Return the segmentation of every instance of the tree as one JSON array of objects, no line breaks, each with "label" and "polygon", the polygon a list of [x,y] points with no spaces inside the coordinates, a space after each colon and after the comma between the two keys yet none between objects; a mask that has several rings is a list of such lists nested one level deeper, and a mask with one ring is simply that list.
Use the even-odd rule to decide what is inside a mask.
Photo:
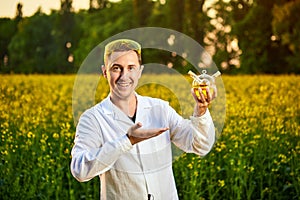
[{"label": "tree", "polygon": [[286,52],[277,42],[273,40],[273,34],[271,22],[273,17],[271,11],[275,4],[281,5],[283,1],[279,0],[275,1],[261,0],[260,1],[256,0],[251,6],[251,7],[245,16],[241,21],[236,23],[233,27],[234,31],[238,38],[240,48],[242,52],[240,57],[241,65],[242,70],[247,73],[280,73],[283,65],[284,66],[288,65],[283,57],[285,56]]},{"label": "tree", "polygon": [[56,51],[53,45],[53,38],[51,34],[53,21],[51,17],[41,13],[37,13],[31,17],[23,19],[18,25],[18,31],[13,37],[10,43],[8,48],[9,52],[10,66],[10,70],[16,73],[49,73],[53,71],[53,61],[50,57],[51,53]]},{"label": "tree", "polygon": [[23,16],[22,7],[24,6],[20,3],[18,3],[17,6],[15,19],[4,18],[0,18],[0,72],[2,72],[6,73],[10,72],[9,65],[10,59],[9,54],[8,47],[13,37],[16,33],[17,31],[17,27],[18,23],[22,20]]},{"label": "tree", "polygon": [[181,32],[183,32],[184,16],[184,1],[180,0],[170,0],[166,2],[167,12],[167,20],[166,18],[167,23],[167,27],[175,30]]},{"label": "tree", "polygon": [[14,20],[7,18],[0,18],[0,72],[8,73],[9,71],[9,63],[10,61],[8,49],[9,44],[11,41],[17,30],[17,22]]},{"label": "tree", "polygon": [[61,1],[61,5],[60,12],[61,14],[70,13],[73,11],[72,4],[73,1],[71,0],[59,0]]},{"label": "tree", "polygon": [[[91,12],[87,15],[84,13],[80,13],[82,19],[82,23],[76,23],[80,24],[79,29],[83,31],[79,41],[78,38],[78,45],[74,51],[74,56],[75,66],[79,67],[92,50],[103,41],[116,34],[134,27],[134,14],[132,11],[132,1],[124,1],[121,3],[112,3],[109,7],[99,10],[95,12]],[[99,51],[99,55],[97,59],[102,56]],[[100,67],[102,63],[97,63]],[[123,15],[120,18],[120,13]],[[99,69],[96,70],[99,71]]]},{"label": "tree", "polygon": [[165,25],[166,27],[186,34],[194,39],[201,44],[205,45],[204,39],[207,31],[212,28],[209,22],[210,18],[207,14],[207,11],[204,6],[205,4],[205,0],[184,0],[186,1],[178,0],[168,0],[165,6],[166,8],[164,12],[168,13],[164,17],[166,22]]},{"label": "tree", "polygon": [[73,11],[72,4],[72,0],[61,0],[61,8],[58,12],[52,13],[55,18],[52,34],[56,48],[55,52],[52,54],[54,63],[53,64],[55,68],[55,73],[63,73],[74,72],[75,68],[74,67],[73,59],[74,59],[72,51],[75,48],[74,45],[76,46],[77,40],[75,39],[77,35],[76,36],[77,31],[75,23],[75,15]]},{"label": "tree", "polygon": [[215,2],[209,9],[212,10],[215,15],[211,21],[214,28],[210,30],[206,37],[208,41],[210,47],[213,47],[213,59],[214,61],[223,73],[237,73],[238,69],[240,66],[239,62],[241,51],[238,46],[238,32],[236,32],[235,25],[243,20],[249,11],[252,4],[249,0],[233,0],[228,2],[220,1]]},{"label": "tree", "polygon": [[[59,11],[54,11],[48,16],[39,11],[33,17],[22,18],[22,4],[18,4],[15,20],[0,19],[0,70],[7,72],[11,69],[15,72],[64,73],[74,72],[93,48],[106,39],[118,33],[135,27],[148,26],[156,26],[168,28],[181,32],[193,38],[205,48],[209,49],[217,66],[222,66],[221,71],[231,73],[299,73],[300,68],[298,55],[300,54],[299,0],[277,0],[273,1],[265,0],[243,0],[217,1],[206,9],[206,0],[172,0],[160,1],[124,0],[114,3],[107,0],[90,0],[90,11],[73,12],[72,0],[61,0],[61,7]],[[163,64],[171,63],[179,71],[192,67],[179,56],[171,53],[146,49],[144,61],[149,62],[154,61]],[[207,15],[210,11],[213,15]]]},{"label": "tree", "polygon": [[23,5],[20,3],[17,4],[16,17],[16,21],[19,22],[23,17],[23,10],[22,12]]},{"label": "tree", "polygon": [[289,64],[282,67],[281,71],[287,73],[291,72],[300,73],[300,57],[299,59],[300,51],[300,14],[299,16],[300,8],[300,0],[293,1],[289,1],[282,5],[275,5],[273,11],[273,17],[272,26],[274,33],[273,40],[278,42],[282,48],[282,49],[286,49],[287,56],[283,59]]},{"label": "tree", "polygon": [[206,10],[204,10],[204,6],[205,0],[186,0],[188,1],[185,1],[184,11],[185,9],[184,15],[184,19],[183,24],[184,28],[184,32],[188,35],[193,38],[201,44],[204,45],[204,38],[208,30],[210,25],[209,22],[210,19],[207,14]]},{"label": "tree", "polygon": [[150,0],[133,0],[133,8],[135,16],[135,20],[138,26],[145,26],[148,24],[148,20],[151,15],[154,3]]},{"label": "tree", "polygon": [[99,10],[106,8],[109,4],[108,0],[89,0],[89,12],[91,12]]},{"label": "tree", "polygon": [[[214,60],[225,67],[227,72],[257,73],[288,73],[295,70],[291,68],[292,62],[294,67],[298,62],[296,57],[289,57],[291,54],[288,45],[283,45],[280,39],[283,36],[278,33],[275,33],[275,30],[292,22],[288,27],[293,27],[294,30],[300,30],[294,24],[298,22],[295,16],[297,16],[298,11],[294,5],[293,19],[284,18],[276,21],[274,18],[282,16],[282,9],[284,9],[283,5],[290,1],[288,0],[278,0],[274,1],[262,0],[256,0],[252,1],[248,0],[233,0],[226,3],[219,1],[213,7],[217,12],[216,16],[213,20],[216,25],[216,28],[213,32],[212,40],[216,50],[214,57]],[[234,58],[238,58],[240,64],[240,68],[236,70]],[[299,38],[297,34],[294,39]]]},{"label": "tree", "polygon": [[[201,45],[205,47],[206,45],[204,38],[207,32],[211,26],[209,22],[209,18],[207,15],[207,11],[204,7],[205,0],[169,0],[164,4],[159,3],[160,1],[156,2],[153,7],[151,19],[149,20],[151,26],[157,26],[169,28],[185,34],[192,38],[196,41]],[[192,68],[191,64],[187,62],[179,55],[175,55],[171,52],[152,52],[150,55],[150,51],[148,57],[157,58],[161,64],[169,64],[173,66],[173,68],[182,73],[187,73],[188,70]]]}]

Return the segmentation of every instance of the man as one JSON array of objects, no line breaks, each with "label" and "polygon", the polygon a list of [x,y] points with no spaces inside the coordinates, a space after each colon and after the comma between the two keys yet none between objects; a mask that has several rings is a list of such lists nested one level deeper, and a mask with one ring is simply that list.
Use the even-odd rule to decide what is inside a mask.
[{"label": "man", "polygon": [[172,162],[171,141],[183,151],[204,156],[211,150],[215,140],[215,134],[213,122],[208,109],[212,96],[207,89],[207,99],[199,88],[200,98],[196,96],[193,90],[190,90],[195,100],[194,112],[190,119],[184,119],[166,102],[162,100],[138,95],[135,90],[142,73],[143,68],[141,60],[141,46],[133,40],[122,39],[113,41],[105,46],[104,60],[105,64],[102,68],[103,75],[109,81],[110,93],[103,101],[84,112],[80,118],[76,131],[75,143],[72,151],[71,172],[78,181],[88,181],[96,176],[100,176],[101,184],[101,200],[108,200],[118,199],[123,200],[141,200],[145,199],[166,200],[174,200],[178,199],[176,187],[172,169]]}]

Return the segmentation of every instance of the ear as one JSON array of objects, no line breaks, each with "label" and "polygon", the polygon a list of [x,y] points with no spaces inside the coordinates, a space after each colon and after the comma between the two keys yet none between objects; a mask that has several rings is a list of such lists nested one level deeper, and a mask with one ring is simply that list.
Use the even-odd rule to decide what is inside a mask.
[{"label": "ear", "polygon": [[139,79],[141,77],[143,69],[144,69],[144,65],[142,65],[140,66]]},{"label": "ear", "polygon": [[102,72],[104,77],[107,78],[107,71],[105,65],[103,65],[101,66]]},{"label": "ear", "polygon": [[144,65],[141,65],[140,68],[141,72],[144,68]]}]

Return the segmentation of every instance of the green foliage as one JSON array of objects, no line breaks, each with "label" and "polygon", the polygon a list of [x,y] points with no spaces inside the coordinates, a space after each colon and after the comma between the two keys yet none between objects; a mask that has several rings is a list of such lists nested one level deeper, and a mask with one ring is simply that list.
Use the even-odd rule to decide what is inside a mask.
[{"label": "green foliage", "polygon": [[[227,3],[220,1],[213,6],[218,11],[215,19],[219,21],[215,40],[216,52],[214,55],[214,59],[220,67],[222,62],[226,64],[225,72],[227,71],[243,73],[249,73],[253,74],[258,73],[270,73],[274,74],[283,73],[297,73],[295,62],[297,59],[291,56],[290,50],[284,45],[276,39],[275,25],[276,23],[276,16],[285,11],[282,5],[287,2],[283,0],[271,1],[266,0],[260,1],[234,0]],[[234,40],[238,41],[238,45],[239,49],[232,51],[230,42]],[[237,70],[230,60],[235,58],[240,61],[240,68]],[[286,19],[281,25],[285,24],[284,32],[289,30],[286,24],[292,23],[292,20]],[[299,12],[299,8],[293,5],[294,13]],[[227,33],[225,27],[230,27],[231,31]],[[299,33],[299,29],[295,25],[294,31]],[[222,25],[220,29],[220,24]]]},{"label": "green foliage", "polygon": [[183,13],[185,14],[184,16],[183,25],[184,29],[183,33],[187,34],[188,35],[204,46],[206,45],[204,42],[204,38],[206,34],[210,28],[211,25],[209,23],[210,18],[208,17],[206,12],[203,7],[204,7],[205,0],[199,0],[197,1],[193,0],[189,0],[184,2],[184,9]]},{"label": "green foliage", "polygon": [[9,64],[8,58],[9,54],[8,51],[8,47],[10,43],[12,38],[16,32],[17,30],[17,24],[15,20],[12,20],[8,18],[4,18],[0,19],[0,60],[0,74],[1,72],[5,72],[5,73],[9,72],[8,64]]},{"label": "green foliage", "polygon": [[[271,73],[275,74],[284,73],[300,73],[299,60],[299,35],[300,29],[298,15],[300,9],[299,0],[295,1],[278,0],[274,1],[264,0],[246,0],[216,1],[208,7],[205,0],[174,0],[159,1],[125,0],[114,3],[107,0],[90,0],[91,8],[87,11],[73,12],[72,1],[64,0],[61,4],[61,9],[48,15],[43,14],[40,10],[33,16],[26,18],[22,18],[22,7],[18,6],[19,17],[12,20],[1,19],[0,24],[0,53],[1,58],[0,73],[75,73],[87,56],[97,45],[114,35],[130,29],[146,26],[169,28],[183,33],[196,40],[199,44],[208,49],[217,65],[223,73]],[[147,54],[147,60],[157,60],[162,64],[166,65],[171,62],[176,69],[181,69],[182,57],[173,57],[167,52],[148,52]],[[15,29],[18,23],[19,29]]]},{"label": "green foliage", "polygon": [[239,22],[235,26],[240,45],[241,51],[242,49],[241,61],[247,73],[262,73],[269,69],[270,71],[274,65],[278,65],[282,66],[282,63],[274,62],[274,60],[270,60],[270,55],[273,51],[272,49],[271,42],[272,28],[270,22],[272,19],[272,13],[266,11],[270,9],[270,6],[265,6],[260,3],[255,3],[252,7],[243,20]]},{"label": "green foliage", "polygon": [[[82,31],[82,36],[78,44],[78,47],[74,50],[75,64],[76,66],[80,66],[89,53],[102,42],[108,38],[116,34],[134,27],[133,22],[134,16],[132,10],[132,5],[128,0],[121,5],[119,4],[112,4],[110,8],[102,9],[96,12],[93,12],[86,16],[84,13],[81,14],[82,18],[82,23],[80,24],[80,28]],[[99,57],[103,56],[99,51]],[[121,12],[123,17],[119,17]],[[99,63],[99,67],[100,67],[102,63]]]},{"label": "green foliage", "polygon": [[300,6],[300,0],[297,1],[291,1],[287,2],[281,6],[282,5],[275,5],[273,11],[273,19],[272,24],[273,30],[275,34],[275,38],[282,46],[282,48],[287,48],[288,54],[285,59],[288,65],[284,67],[293,72],[300,73],[300,64],[299,60],[300,50],[300,18],[299,14]]},{"label": "green foliage", "polygon": [[[249,8],[249,6],[246,2],[242,1],[231,1],[227,3],[222,1],[217,1],[210,9],[216,10],[215,18],[212,19],[212,24],[215,26],[209,31],[213,34],[208,35],[207,38],[209,41],[209,45],[215,47],[215,52],[213,56],[213,59],[217,66],[220,66],[220,71],[230,73],[237,73],[237,67],[234,61],[238,59],[242,51],[237,47],[232,47],[232,42],[238,43],[238,38],[235,32],[234,26],[236,22],[242,19]],[[239,4],[244,5],[239,9]]]},{"label": "green foliage", "polygon": [[167,27],[175,30],[181,32],[183,32],[184,14],[184,1],[178,0],[174,0],[172,1],[167,1],[167,13],[168,17],[166,18],[168,22],[166,25],[167,25]]},{"label": "green foliage", "polygon": [[154,3],[152,0],[133,0],[134,18],[138,26],[147,26],[148,22],[149,17],[150,18],[152,11],[152,10]]},{"label": "green foliage", "polygon": [[53,71],[53,61],[51,58],[51,53],[55,51],[55,46],[53,46],[52,25],[51,21],[53,20],[53,17],[44,14],[38,13],[33,16],[29,18],[26,18],[19,22],[18,27],[18,32],[14,36],[11,41],[8,48],[9,48],[10,70],[17,73],[49,73]]},{"label": "green foliage", "polygon": [[52,54],[55,70],[56,73],[60,73],[75,72],[73,61],[73,54],[74,49],[76,49],[79,37],[81,33],[79,29],[75,26],[76,24],[75,14],[68,11],[58,13],[54,14],[54,20],[53,29],[54,31],[52,35],[54,44],[56,49]]}]

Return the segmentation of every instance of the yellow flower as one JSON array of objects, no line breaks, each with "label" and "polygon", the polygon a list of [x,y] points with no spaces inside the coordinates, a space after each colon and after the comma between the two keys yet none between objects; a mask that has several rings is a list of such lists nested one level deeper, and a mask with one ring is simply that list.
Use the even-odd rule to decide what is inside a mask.
[{"label": "yellow flower", "polygon": [[260,139],[261,137],[261,135],[256,135],[252,138],[256,139]]},{"label": "yellow flower", "polygon": [[218,186],[223,187],[225,186],[225,181],[223,180],[218,180]]},{"label": "yellow flower", "polygon": [[1,154],[4,155],[8,155],[8,153],[6,149],[5,151],[1,151]]},{"label": "yellow flower", "polygon": [[58,139],[59,138],[59,134],[58,133],[54,133],[53,136],[54,139]]},{"label": "yellow flower", "polygon": [[65,154],[69,154],[69,149],[67,147],[64,152]]},{"label": "yellow flower", "polygon": [[27,134],[27,137],[30,138],[34,138],[35,136],[30,130]]},{"label": "yellow flower", "polygon": [[194,176],[197,177],[198,175],[198,171],[194,171]]},{"label": "yellow flower", "polygon": [[281,160],[282,163],[287,163],[287,156],[283,154],[279,154],[278,156]]}]

